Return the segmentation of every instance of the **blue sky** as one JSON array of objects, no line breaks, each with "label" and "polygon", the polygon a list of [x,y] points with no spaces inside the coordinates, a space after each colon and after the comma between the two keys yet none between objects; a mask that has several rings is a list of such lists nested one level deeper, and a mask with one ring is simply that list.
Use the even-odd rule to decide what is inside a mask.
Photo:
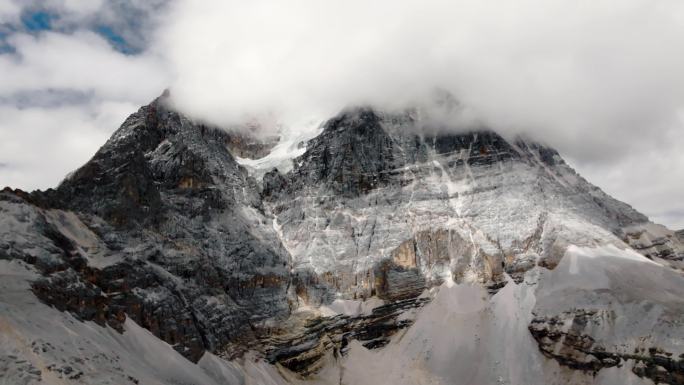
[{"label": "blue sky", "polygon": [[50,30],[52,26],[52,19],[57,16],[45,11],[35,10],[37,11],[28,10],[22,14],[21,19],[22,26],[28,31],[33,32],[37,32],[45,30]]},{"label": "blue sky", "polygon": [[[45,31],[67,32],[74,29],[81,27],[77,25],[68,27],[58,28],[54,28],[53,23],[55,20],[61,18],[59,14],[43,10],[36,10],[28,9],[21,14],[21,25],[16,28],[17,31],[25,30],[30,33],[39,33]],[[98,34],[107,40],[115,50],[127,54],[134,54],[141,50],[135,48],[128,43],[121,33],[116,31],[116,27],[100,24],[95,24],[91,25],[85,25],[84,28],[90,30]]]},{"label": "blue sky", "polygon": [[[121,12],[130,12],[119,14],[115,24],[107,24],[105,17],[98,17],[97,13],[78,19],[73,19],[58,8],[42,7],[39,2],[34,5],[27,1],[28,5],[22,8],[18,20],[6,22],[0,28],[0,52],[13,52],[13,48],[6,39],[15,33],[22,33],[37,34],[48,31],[64,33],[70,33],[76,30],[88,30],[98,34],[109,42],[114,50],[127,54],[134,54],[139,53],[144,49],[143,40],[140,35],[145,33],[147,27],[144,21],[147,17],[147,9],[138,10],[122,7]],[[125,35],[136,38],[134,42],[130,43]]]}]

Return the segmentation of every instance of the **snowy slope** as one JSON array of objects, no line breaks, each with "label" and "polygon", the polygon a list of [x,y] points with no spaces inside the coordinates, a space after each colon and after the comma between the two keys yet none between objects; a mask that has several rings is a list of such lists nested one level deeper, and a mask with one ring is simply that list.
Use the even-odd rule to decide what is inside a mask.
[{"label": "snowy slope", "polygon": [[684,352],[684,329],[682,325],[684,277],[637,254],[612,247],[586,248],[571,247],[560,264],[552,271],[537,267],[527,272],[524,281],[519,284],[511,282],[491,297],[480,285],[447,282],[433,290],[434,299],[420,311],[412,327],[397,335],[391,344],[380,350],[370,350],[355,342],[346,357],[330,361],[331,366],[309,381],[322,384],[599,384],[653,384],[651,379],[634,375],[633,369],[640,361],[632,359],[622,360],[620,364],[595,371],[573,370],[543,356],[528,329],[532,320],[544,314],[558,314],[586,309],[610,312],[611,324],[595,325],[582,331],[602,344],[606,351],[628,353],[657,346],[676,357]]},{"label": "snowy slope", "polygon": [[167,384],[207,385],[230,384],[283,384],[275,369],[262,362],[246,358],[240,362],[227,362],[207,353],[198,364],[193,364],[170,346],[130,319],[126,320],[122,334],[109,327],[103,327],[90,321],[83,322],[70,314],[47,306],[37,301],[30,291],[29,281],[36,278],[30,267],[18,261],[0,261],[0,342],[0,384],[16,385],[43,384]]}]

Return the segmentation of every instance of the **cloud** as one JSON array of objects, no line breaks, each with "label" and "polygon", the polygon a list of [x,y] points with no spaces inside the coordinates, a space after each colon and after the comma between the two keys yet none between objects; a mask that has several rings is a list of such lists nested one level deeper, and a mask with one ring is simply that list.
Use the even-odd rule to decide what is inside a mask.
[{"label": "cloud", "polygon": [[13,50],[0,56],[0,71],[3,77],[0,87],[0,161],[0,184],[29,190],[56,186],[66,174],[86,162],[128,115],[161,93],[168,83],[164,64],[160,58],[150,53],[129,55],[119,51],[103,37],[87,29],[77,29],[71,32],[44,31],[32,34],[20,32],[13,33],[7,39]]},{"label": "cloud", "polygon": [[240,119],[243,115],[270,112],[296,116],[320,111],[328,115],[353,102],[393,106],[421,99],[435,87],[447,89],[499,130],[528,132],[583,158],[608,158],[619,156],[626,142],[616,143],[614,136],[639,140],[644,129],[663,130],[674,124],[677,110],[684,105],[684,51],[678,49],[684,42],[684,3],[678,0],[631,0],[584,2],[560,0],[497,0],[361,1],[327,2],[300,0],[288,3],[260,0],[250,2],[199,0],[178,0],[161,28],[159,45],[176,76],[172,89],[178,105],[191,113],[220,122]]},{"label": "cloud", "polygon": [[101,0],[91,1],[69,0],[51,0],[50,5],[61,16],[60,21],[61,27],[69,30],[75,27],[82,27],[86,26],[108,39],[115,49],[127,53],[138,53],[144,51],[150,43],[155,28],[161,21],[160,16],[164,8],[170,0]]},{"label": "cloud", "polygon": [[9,1],[0,2],[0,23],[12,22],[18,20],[20,13],[21,9],[19,5],[16,1],[9,0]]},{"label": "cloud", "polygon": [[[633,149],[627,150],[617,159],[597,161],[589,159],[573,158],[567,159],[585,178],[616,198],[629,203],[638,210],[646,214],[655,222],[665,224],[675,229],[684,229],[684,182],[684,155],[682,151],[684,124],[684,112],[678,124],[660,132],[643,129],[641,145],[635,145]],[[657,141],[653,141],[649,137],[654,135],[659,137]],[[614,141],[619,142],[622,138],[616,137]]]},{"label": "cloud", "polygon": [[96,33],[103,37],[118,51],[129,54],[136,54],[145,50],[149,43],[163,10],[171,0],[91,0],[87,1],[73,0],[7,0],[0,4],[0,43],[8,33],[18,32],[38,33],[42,31],[50,31],[69,34],[79,30],[88,30]]},{"label": "cloud", "polygon": [[164,65],[153,56],[128,56],[113,50],[103,38],[91,32],[80,31],[68,35],[52,32],[48,32],[35,36],[24,34],[15,34],[9,39],[17,54],[0,56],[0,72],[5,75],[0,88],[1,95],[9,95],[26,90],[55,89],[95,90],[102,97],[120,100],[135,100],[137,95],[159,93],[165,86],[163,71]]},{"label": "cloud", "polygon": [[95,102],[87,105],[63,106],[56,108],[38,107],[18,108],[11,106],[0,106],[0,151],[0,188],[7,186],[29,190],[56,186],[68,172],[72,171],[84,164],[106,140],[127,115],[136,110],[139,106],[123,102]]}]

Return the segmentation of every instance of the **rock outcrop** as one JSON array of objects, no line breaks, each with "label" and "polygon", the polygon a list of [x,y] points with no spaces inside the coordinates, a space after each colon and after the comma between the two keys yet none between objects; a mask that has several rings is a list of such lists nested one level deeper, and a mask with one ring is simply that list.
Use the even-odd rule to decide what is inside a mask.
[{"label": "rock outcrop", "polygon": [[576,309],[551,318],[540,317],[534,318],[529,327],[530,332],[537,342],[542,353],[547,356],[570,368],[595,373],[604,368],[626,365],[631,365],[633,373],[640,377],[647,377],[657,384],[661,383],[665,384],[678,385],[684,384],[684,354],[676,355],[657,347],[637,348],[632,352],[622,352],[609,349],[597,342],[586,330],[595,327],[600,327],[611,321],[612,314],[604,310],[584,309]]},{"label": "rock outcrop", "polygon": [[[256,184],[235,160],[226,147],[227,136],[225,132],[195,123],[166,107],[164,96],[132,115],[88,163],[66,178],[56,189],[28,194],[4,191],[2,201],[3,217],[14,225],[28,227],[35,239],[14,238],[11,231],[3,232],[2,247],[5,258],[19,258],[34,265],[44,277],[33,283],[34,293],[46,303],[71,312],[84,320],[91,320],[120,329],[125,317],[130,317],[193,361],[199,360],[205,350],[217,351],[238,340],[253,338],[253,328],[263,320],[288,316],[289,255],[282,247],[263,211]],[[17,218],[11,214],[16,211],[25,213]]]},{"label": "rock outcrop", "polygon": [[623,237],[625,241],[633,248],[649,258],[658,260],[668,264],[675,269],[684,270],[684,244],[677,233],[668,229],[663,226],[654,224],[648,224],[644,226],[629,227],[625,228]]},{"label": "rock outcrop", "polygon": [[303,376],[308,376],[316,373],[324,366],[326,355],[330,353],[336,358],[347,354],[349,343],[353,340],[360,341],[365,348],[376,349],[384,346],[390,341],[390,337],[400,330],[409,327],[412,323],[412,319],[405,317],[400,317],[407,311],[420,308],[430,299],[413,297],[407,299],[393,301],[387,304],[376,307],[369,314],[352,316],[346,315],[338,315],[330,317],[322,317],[318,316],[300,319],[296,317],[287,324],[275,330],[271,329],[262,339],[267,359],[272,363],[278,363],[286,368]]}]

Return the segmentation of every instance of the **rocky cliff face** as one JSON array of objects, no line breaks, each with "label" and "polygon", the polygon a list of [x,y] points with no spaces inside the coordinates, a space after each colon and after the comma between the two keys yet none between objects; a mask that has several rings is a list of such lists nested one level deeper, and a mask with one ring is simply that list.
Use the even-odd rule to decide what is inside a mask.
[{"label": "rocky cliff face", "polygon": [[679,230],[675,232],[676,236],[679,240],[680,242],[684,242],[684,230]]},{"label": "rocky cliff face", "polygon": [[[289,258],[264,214],[256,185],[235,161],[225,145],[227,134],[192,122],[165,107],[163,97],[132,115],[88,163],[69,176],[54,190],[26,195],[5,191],[2,196],[3,222],[8,222],[3,233],[3,259],[20,259],[36,267],[43,277],[34,282],[33,291],[39,299],[62,310],[67,310],[84,320],[91,320],[121,330],[122,321],[129,317],[193,361],[199,360],[205,350],[215,351],[229,348],[229,343],[249,336],[255,323],[288,315]],[[34,238],[29,240],[17,237],[16,226],[23,226]]]},{"label": "rocky cliff face", "polygon": [[[457,383],[620,383],[644,381],[678,384],[682,381],[684,306],[684,247],[677,234],[651,222],[628,205],[614,200],[576,174],[553,149],[523,139],[510,139],[477,127],[438,126],[416,111],[388,113],[368,108],[350,108],[324,123],[313,140],[292,144],[298,149],[290,161],[270,139],[262,143],[249,134],[228,132],[196,123],[169,108],[164,95],[132,115],[88,163],[67,177],[55,190],[27,193],[6,188],[0,195],[0,264],[4,275],[0,327],[5,347],[0,372],[16,383],[246,383]],[[86,338],[79,342],[41,329],[51,322]],[[483,362],[479,365],[456,365],[452,362]],[[82,351],[94,358],[86,363]]]},{"label": "rocky cliff face", "polygon": [[[593,245],[608,243],[636,242],[634,231],[644,234],[655,233],[643,228],[648,219],[630,207],[611,198],[576,174],[554,150],[522,140],[508,141],[491,131],[442,133],[411,115],[390,115],[363,108],[346,111],[326,123],[323,133],[308,143],[306,153],[294,160],[295,168],[284,176],[275,170],[263,176],[265,203],[273,214],[284,244],[291,253],[295,269],[309,269],[317,274],[334,273],[338,278],[332,288],[347,298],[368,297],[387,291],[392,284],[387,278],[404,270],[405,283],[419,291],[425,287],[440,284],[446,277],[461,281],[476,281],[494,288],[501,286],[504,271],[519,280],[537,257],[550,268],[557,263],[567,244]],[[663,252],[648,254],[653,257],[668,258],[664,253],[671,252],[671,259],[679,264],[684,254],[675,238],[673,244],[663,244]],[[657,242],[647,239],[641,249],[650,251]],[[410,271],[418,272],[413,279]]]}]

